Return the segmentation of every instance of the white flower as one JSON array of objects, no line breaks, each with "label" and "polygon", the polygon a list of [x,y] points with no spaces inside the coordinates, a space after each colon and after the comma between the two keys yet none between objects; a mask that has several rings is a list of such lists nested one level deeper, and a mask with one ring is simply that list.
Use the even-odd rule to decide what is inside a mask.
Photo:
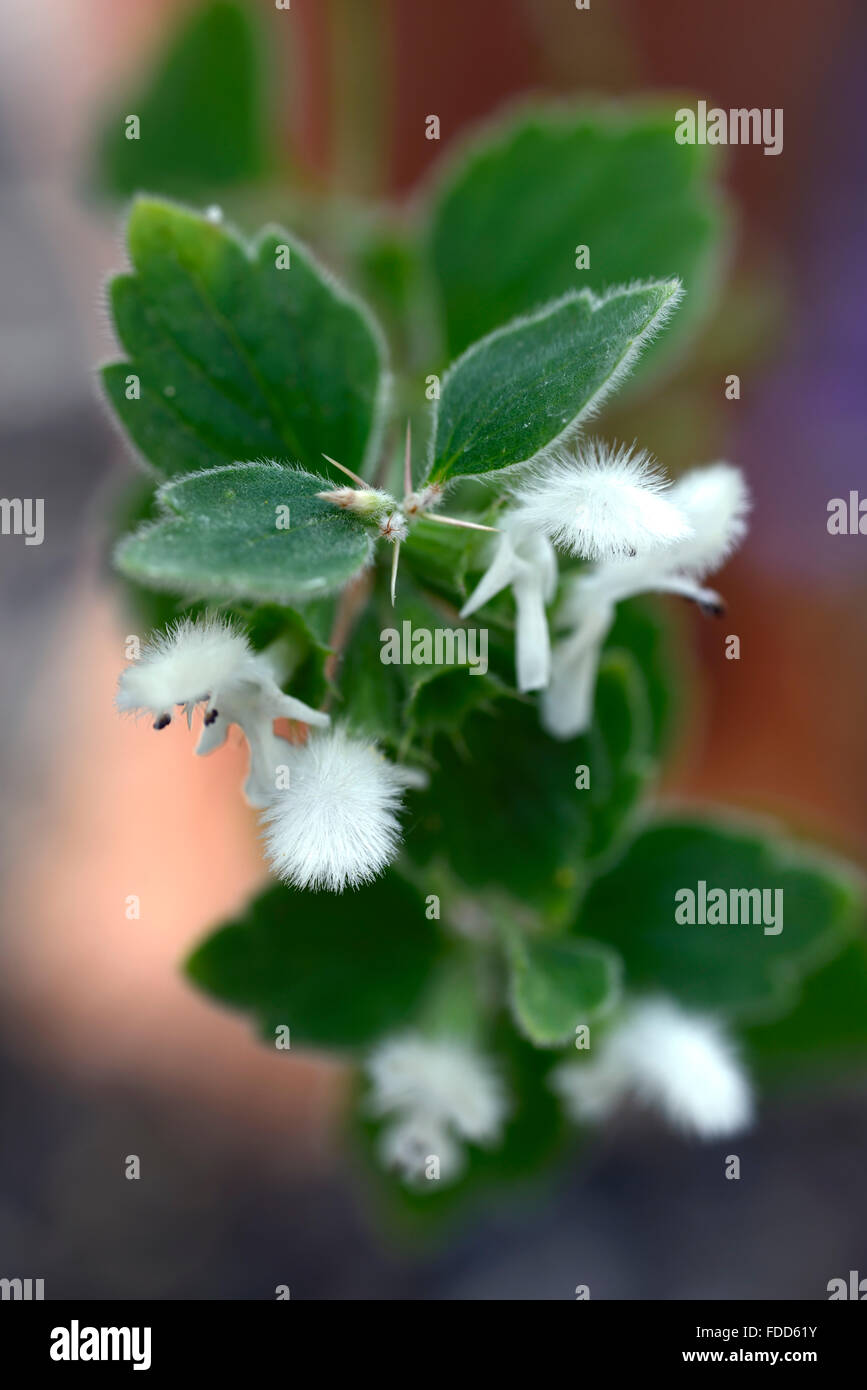
[{"label": "white flower", "polygon": [[514,492],[520,516],[527,525],[547,535],[553,543],[571,555],[596,560],[644,553],[689,537],[692,527],[675,502],[669,483],[646,451],[633,452],[625,446],[612,447],[597,438],[583,442],[574,453],[562,449],[547,456],[536,473]]},{"label": "white flower", "polygon": [[551,1075],[551,1084],[573,1120],[593,1122],[606,1118],[627,1096],[658,1108],[674,1126],[707,1139],[735,1134],[752,1122],[753,1104],[750,1084],[727,1035],[713,1018],[685,1011],[668,999],[653,999],[636,1005],[601,1040],[597,1054],[585,1063],[563,1063]]},{"label": "white flower", "polygon": [[140,658],[120,674],[115,704],[121,712],[151,713],[157,730],[170,724],[174,707],[182,707],[190,725],[196,704],[204,705],[204,726],[195,752],[203,756],[224,744],[231,723],[241,727],[250,747],[250,769],[244,793],[251,805],[262,807],[274,796],[277,767],[286,763],[292,746],[273,732],[274,719],[282,717],[312,725],[328,725],[329,716],[284,693],[276,682],[276,671],[268,655],[253,652],[245,635],[230,622],[214,617],[180,620],[163,633],[156,633],[144,647]]},{"label": "white flower", "polygon": [[698,582],[722,563],[745,535],[749,501],[746,486],[739,469],[720,463],[691,471],[672,487],[669,497],[688,521],[692,532],[687,537],[645,555],[604,562],[577,576],[567,591],[557,616],[558,625],[572,628],[571,633],[554,647],[550,681],[541,701],[542,725],[555,737],[566,739],[585,731],[591,722],[595,685],[602,648],[619,602],[644,592],[674,593],[696,602],[705,612],[720,614],[725,610],[721,597]]},{"label": "white flower", "polygon": [[548,539],[511,513],[501,520],[501,534],[488,569],[461,611],[460,617],[468,617],[509,585],[512,589],[516,605],[516,661],[518,689],[523,693],[544,688],[550,677],[550,643],[545,606],[553,598],[557,581],[556,555]]},{"label": "white flower", "polygon": [[398,1174],[407,1183],[418,1184],[423,1178],[430,1159],[434,1157],[438,1160],[439,1180],[452,1181],[460,1175],[465,1163],[465,1156],[461,1146],[446,1128],[419,1114],[413,1114],[409,1119],[396,1121],[384,1128],[379,1143],[379,1154],[385,1168]]},{"label": "white flower", "polygon": [[503,1084],[489,1061],[464,1042],[431,1038],[411,1033],[384,1041],[369,1057],[366,1068],[373,1088],[366,1107],[372,1115],[390,1120],[383,1130],[379,1152],[387,1166],[397,1168],[407,1181],[423,1179],[427,1158],[437,1157],[441,1178],[455,1178],[465,1162],[460,1141],[481,1145],[493,1144],[499,1138],[509,1109]]},{"label": "white flower", "polygon": [[266,825],[266,854],[279,877],[300,888],[324,888],[340,892],[348,885],[355,887],[376,877],[394,857],[401,837],[397,815],[407,781],[405,772],[388,762],[370,741],[351,737],[343,728],[335,728],[326,733],[312,734],[303,746],[290,748],[288,788],[273,794],[263,821]]},{"label": "white flower", "polygon": [[560,609],[559,620],[575,624],[572,633],[556,644],[552,653],[550,682],[542,694],[540,713],[542,725],[553,737],[566,740],[584,732],[592,721],[595,688],[602,648],[615,616],[615,605],[605,595],[588,588],[586,583],[579,580],[567,591]]},{"label": "white flower", "polygon": [[679,572],[701,578],[719,568],[745,536],[750,502],[746,483],[740,470],[726,463],[718,463],[689,471],[672,486],[671,499],[687,518],[692,529],[692,535],[674,548],[673,557]]}]

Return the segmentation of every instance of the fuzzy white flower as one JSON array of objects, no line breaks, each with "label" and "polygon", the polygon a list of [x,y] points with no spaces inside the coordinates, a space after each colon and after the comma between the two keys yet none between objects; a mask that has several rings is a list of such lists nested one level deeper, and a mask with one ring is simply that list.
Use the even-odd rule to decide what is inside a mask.
[{"label": "fuzzy white flower", "polygon": [[690,535],[645,555],[604,562],[577,576],[565,593],[557,616],[558,626],[573,629],[553,650],[550,681],[541,700],[542,725],[555,737],[568,739],[586,730],[591,721],[596,678],[603,645],[614,619],[616,604],[638,594],[652,592],[677,594],[697,603],[705,613],[720,614],[725,610],[719,594],[701,586],[700,579],[723,563],[744,536],[749,502],[746,485],[739,469],[720,463],[691,471],[671,488],[670,498],[690,524]]},{"label": "fuzzy white flower", "polygon": [[292,746],[273,732],[274,719],[282,717],[318,726],[327,725],[329,716],[282,692],[277,682],[277,671],[269,654],[253,652],[245,635],[229,622],[215,617],[181,620],[146,643],[138,660],[119,675],[116,706],[121,712],[150,713],[158,730],[170,724],[174,707],[183,708],[189,726],[196,705],[204,705],[204,726],[195,752],[203,756],[224,744],[231,723],[241,727],[250,747],[250,769],[244,792],[251,805],[263,807],[275,793],[276,769],[286,762]]},{"label": "fuzzy white flower", "polygon": [[497,1142],[509,1109],[503,1084],[489,1061],[464,1041],[428,1038],[411,1033],[384,1041],[367,1060],[367,1070],[372,1089],[366,1106],[371,1114],[391,1121],[384,1128],[379,1149],[386,1165],[397,1169],[408,1182],[423,1179],[426,1160],[434,1155],[439,1161],[440,1177],[446,1179],[457,1177],[464,1163],[462,1141],[483,1146]]},{"label": "fuzzy white flower", "polygon": [[407,1183],[418,1184],[424,1176],[429,1160],[433,1157],[437,1158],[440,1181],[452,1181],[460,1175],[465,1163],[465,1157],[462,1147],[447,1129],[421,1114],[413,1114],[410,1119],[396,1121],[384,1128],[379,1142],[379,1154],[384,1167],[389,1171],[397,1173]]},{"label": "fuzzy white flower", "polygon": [[634,452],[625,446],[611,446],[598,439],[588,439],[573,452],[560,449],[547,456],[533,475],[514,492],[520,517],[530,527],[541,532],[570,555],[599,560],[645,553],[689,537],[693,528],[675,502],[667,480],[646,450]]},{"label": "fuzzy white flower", "polygon": [[341,891],[348,885],[355,887],[376,877],[394,857],[401,837],[398,816],[407,779],[405,771],[390,764],[371,741],[352,737],[339,726],[325,733],[313,734],[303,746],[290,748],[288,788],[273,795],[264,817],[266,853],[277,875],[299,888]]},{"label": "fuzzy white flower", "polygon": [[593,1123],[604,1119],[628,1096],[659,1109],[674,1126],[709,1140],[739,1132],[752,1122],[753,1102],[749,1081],[729,1038],[715,1019],[683,1010],[673,1002],[662,998],[635,1004],[599,1043],[598,1053],[585,1063],[563,1063],[552,1072],[551,1083],[572,1119]]},{"label": "fuzzy white flower", "polygon": [[740,470],[726,463],[718,463],[687,472],[671,489],[671,501],[687,516],[693,534],[675,547],[671,555],[679,572],[699,579],[719,568],[746,535],[750,501],[745,481]]},{"label": "fuzzy white flower", "polygon": [[500,519],[501,533],[488,568],[474,591],[461,610],[461,617],[469,616],[507,587],[511,587],[516,605],[516,664],[518,689],[523,693],[544,688],[550,677],[550,642],[545,606],[553,598],[557,582],[556,555],[548,539],[512,513]]}]

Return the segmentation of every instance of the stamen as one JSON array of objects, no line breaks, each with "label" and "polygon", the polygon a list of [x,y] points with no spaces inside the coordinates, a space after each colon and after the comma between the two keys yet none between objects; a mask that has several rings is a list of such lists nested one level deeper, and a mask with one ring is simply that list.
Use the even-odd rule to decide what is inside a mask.
[{"label": "stamen", "polygon": [[158,731],[163,729],[171,723],[171,715],[168,713],[163,713],[154,723],[153,728]]}]

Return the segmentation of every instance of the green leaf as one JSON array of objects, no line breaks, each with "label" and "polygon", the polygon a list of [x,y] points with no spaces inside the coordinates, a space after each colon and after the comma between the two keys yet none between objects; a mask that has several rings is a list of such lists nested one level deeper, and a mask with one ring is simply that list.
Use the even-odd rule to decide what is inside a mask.
[{"label": "green leaf", "polygon": [[[470,714],[456,743],[442,736],[432,746],[438,765],[414,826],[407,834],[406,849],[420,864],[444,860],[459,879],[470,888],[507,894],[519,903],[560,917],[570,908],[586,877],[588,861],[607,852],[620,835],[652,771],[650,725],[646,695],[638,669],[624,650],[604,657],[598,683],[595,721],[587,736],[564,742],[552,740],[540,729],[535,706],[515,699],[500,703],[494,716],[482,711]],[[590,770],[590,787],[577,787],[576,769],[586,765]]]},{"label": "green leaf", "polygon": [[530,1041],[539,1047],[557,1047],[574,1037],[575,1028],[608,1009],[616,1002],[620,987],[621,963],[613,952],[593,941],[532,939],[516,929],[507,932],[507,947],[511,970],[510,990],[512,1009],[518,1026]]},{"label": "green leaf", "polygon": [[436,417],[430,480],[442,483],[458,477],[480,476],[527,462],[547,448],[572,436],[583,417],[596,409],[630,369],[645,343],[659,330],[681,297],[680,281],[673,279],[615,288],[600,299],[589,290],[574,291],[526,317],[515,320],[473,345],[451,366],[443,379]]},{"label": "green leaf", "polygon": [[139,451],[164,475],[261,458],[284,460],[321,472],[324,452],[359,472],[378,449],[384,405],[385,355],[381,332],[365,309],[342,289],[288,233],[266,228],[250,251],[221,226],[180,207],[141,198],[134,205],[128,224],[128,241],[134,272],[112,280],[109,297],[117,333],[129,359],[103,368],[103,383],[115,411]]},{"label": "green leaf", "polygon": [[[450,164],[435,195],[430,252],[442,300],[449,355],[455,355],[502,322],[572,289],[588,287],[600,292],[610,285],[648,278],[679,276],[688,290],[687,306],[660,349],[668,352],[702,316],[717,278],[723,228],[718,196],[709,179],[714,151],[704,146],[677,145],[674,139],[674,101],[668,107],[525,113],[476,141],[466,156]],[[576,246],[590,247],[590,269],[576,270]]]},{"label": "green leaf", "polygon": [[[614,869],[591,886],[575,926],[576,933],[601,939],[621,954],[625,964],[627,988],[668,992],[689,1005],[722,1011],[745,1020],[772,1017],[795,1003],[798,981],[843,948],[853,931],[859,896],[853,877],[844,867],[764,831],[722,822],[671,819],[654,824],[638,837]],[[680,902],[674,895],[685,888],[697,894],[700,880],[710,889],[782,890],[782,930],[773,935],[763,924],[715,925],[681,925],[674,916]],[[767,900],[773,913],[777,899]]]},{"label": "green leaf", "polygon": [[[130,92],[112,113],[100,141],[97,162],[99,183],[113,194],[127,195],[145,187],[186,195],[255,179],[266,169],[266,125],[263,97],[263,69],[260,39],[249,8],[219,0],[197,7],[171,37],[167,49],[161,53],[145,88]],[[136,115],[140,122],[138,138],[127,138],[127,116]]]},{"label": "green leaf", "polygon": [[867,1071],[867,939],[862,932],[851,945],[803,982],[800,996],[793,1010],[784,1017],[755,1025],[747,1030],[746,1039],[751,1063],[774,1078],[787,1073],[802,1082],[807,1072],[818,1073],[833,1070],[836,1080],[846,1070]]},{"label": "green leaf", "polygon": [[[319,707],[326,692],[325,666],[331,653],[329,645],[338,598],[330,596],[305,602],[301,610],[272,604],[257,604],[239,600],[233,603],[216,604],[211,600],[195,600],[167,589],[154,589],[122,575],[122,586],[132,619],[138,626],[134,631],[162,629],[184,617],[196,618],[216,609],[243,628],[254,650],[261,651],[276,642],[280,644],[280,661],[284,674],[283,683],[291,686],[293,694],[304,702]],[[121,533],[157,520],[158,509],[152,481],[141,476],[125,492],[113,516],[113,531]]]},{"label": "green leaf", "polygon": [[[284,603],[318,597],[343,585],[368,562],[372,543],[361,522],[314,496],[323,487],[321,478],[273,463],[247,463],[218,468],[169,481],[156,494],[166,518],[145,526],[119,543],[115,561],[124,574],[139,582],[188,594]],[[289,529],[278,528],[279,508],[289,506]]]},{"label": "green leaf", "polygon": [[290,1028],[292,1046],[345,1049],[369,1045],[384,1033],[402,1026],[422,999],[441,946],[433,924],[426,920],[424,901],[412,887],[392,872],[381,879],[358,892],[341,895],[311,894],[276,885],[259,896],[242,920],[219,929],[196,949],[186,963],[187,973],[200,987],[225,1004],[252,1013],[263,1036],[273,1042],[278,1025]]},{"label": "green leaf", "polygon": [[406,720],[411,737],[428,741],[432,735],[443,733],[456,737],[468,716],[477,709],[492,713],[495,700],[512,697],[513,691],[495,675],[478,675],[469,680],[466,668],[435,671],[430,680],[419,682],[414,688],[406,708]]}]

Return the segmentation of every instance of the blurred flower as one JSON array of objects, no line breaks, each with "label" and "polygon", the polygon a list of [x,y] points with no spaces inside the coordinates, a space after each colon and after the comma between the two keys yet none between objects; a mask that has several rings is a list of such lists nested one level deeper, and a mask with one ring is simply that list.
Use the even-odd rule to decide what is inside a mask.
[{"label": "blurred flower", "polygon": [[407,1181],[423,1179],[425,1162],[434,1156],[439,1161],[439,1177],[450,1180],[459,1174],[465,1160],[459,1140],[485,1146],[499,1139],[509,1107],[504,1087],[489,1061],[465,1043],[408,1034],[385,1041],[369,1057],[366,1068],[373,1089],[367,1104],[371,1115],[390,1118],[381,1136],[380,1153],[385,1165],[397,1169]]},{"label": "blurred flower", "polygon": [[745,1128],[752,1120],[753,1106],[750,1083],[723,1028],[711,1017],[684,1011],[671,1000],[657,999],[634,1005],[599,1043],[598,1055],[583,1063],[570,1062],[557,1066],[550,1081],[572,1120],[590,1122],[603,1121],[628,1095],[659,1109],[674,1126],[707,1139],[731,1135]]}]

